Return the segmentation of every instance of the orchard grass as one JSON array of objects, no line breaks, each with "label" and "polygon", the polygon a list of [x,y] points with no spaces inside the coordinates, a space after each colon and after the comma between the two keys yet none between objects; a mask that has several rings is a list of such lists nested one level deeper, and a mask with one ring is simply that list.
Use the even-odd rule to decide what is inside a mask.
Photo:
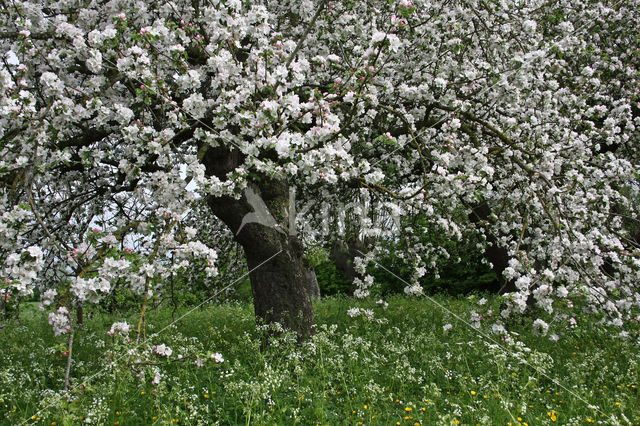
[{"label": "orchard grass", "polygon": [[[0,333],[0,423],[8,424],[28,423],[66,425],[84,423],[122,425],[159,424],[378,424],[382,425],[447,424],[640,424],[640,399],[638,395],[640,356],[634,343],[616,338],[610,330],[584,321],[556,342],[533,332],[532,319],[525,317],[507,326],[517,344],[493,343],[428,300],[394,296],[386,309],[370,301],[357,302],[345,297],[329,297],[314,304],[319,331],[312,340],[297,346],[294,336],[285,333],[273,338],[268,327],[256,327],[251,306],[243,303],[212,305],[196,310],[158,336],[152,336],[188,309],[150,311],[148,319],[150,338],[173,348],[174,354],[211,350],[223,354],[223,364],[198,367],[192,362],[166,362],[158,367],[163,375],[158,385],[141,381],[124,361],[110,368],[109,348],[116,341],[106,333],[114,321],[123,321],[123,316],[93,315],[76,334],[71,383],[74,389],[68,399],[61,394],[67,357],[63,354],[65,337],[54,337],[44,314],[32,309],[23,312],[19,321],[7,322]],[[479,298],[456,298],[441,296],[436,301],[463,318],[467,318]],[[345,312],[354,306],[374,310],[375,318],[349,317]],[[271,339],[268,349],[260,350],[263,338]],[[133,325],[137,315],[132,312],[127,319]]]}]

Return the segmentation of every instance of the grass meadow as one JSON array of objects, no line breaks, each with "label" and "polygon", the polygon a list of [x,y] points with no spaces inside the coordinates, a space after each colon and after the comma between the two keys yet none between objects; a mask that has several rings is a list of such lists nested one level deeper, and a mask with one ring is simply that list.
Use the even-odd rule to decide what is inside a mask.
[{"label": "grass meadow", "polygon": [[[507,324],[512,340],[504,342],[487,327],[477,330],[456,318],[468,318],[477,303],[478,297],[456,298],[441,296],[432,299],[397,296],[388,299],[389,307],[343,297],[326,298],[316,302],[317,335],[301,345],[288,333],[273,334],[268,327],[256,326],[251,306],[244,303],[210,305],[193,311],[164,309],[148,312],[147,342],[137,345],[133,331],[127,336],[106,334],[115,320],[137,324],[136,312],[127,317],[95,314],[75,334],[70,394],[63,394],[66,336],[54,337],[44,314],[32,308],[23,311],[19,319],[3,323],[0,333],[0,423],[7,424],[77,425],[87,423],[105,425],[181,424],[354,425],[436,425],[640,424],[640,400],[638,394],[640,359],[637,345],[578,315],[578,327],[568,329],[558,342],[533,332],[533,318],[524,317]],[[374,318],[346,315],[354,305],[374,312]],[[211,353],[221,353],[225,362],[212,362]]]}]

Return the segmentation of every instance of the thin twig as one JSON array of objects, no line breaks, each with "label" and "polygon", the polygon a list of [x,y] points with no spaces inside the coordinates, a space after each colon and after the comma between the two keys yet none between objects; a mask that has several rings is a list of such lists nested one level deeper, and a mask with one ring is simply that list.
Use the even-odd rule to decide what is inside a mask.
[{"label": "thin twig", "polygon": [[303,34],[298,41],[296,46],[294,50],[289,57],[286,62],[286,67],[288,68],[302,46],[309,33],[311,29],[314,25],[322,10],[327,2],[327,0],[322,0],[315,14],[312,19],[307,26]]}]

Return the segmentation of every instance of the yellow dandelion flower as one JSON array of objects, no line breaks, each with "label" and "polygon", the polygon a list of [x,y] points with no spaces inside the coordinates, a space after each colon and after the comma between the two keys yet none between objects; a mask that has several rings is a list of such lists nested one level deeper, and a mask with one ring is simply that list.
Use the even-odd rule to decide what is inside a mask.
[{"label": "yellow dandelion flower", "polygon": [[411,407],[407,407],[406,406],[405,411],[410,412],[412,411],[412,408]]},{"label": "yellow dandelion flower", "polygon": [[211,398],[210,397],[209,394],[204,394],[204,398],[207,399]]},{"label": "yellow dandelion flower", "polygon": [[471,393],[470,391],[471,395],[475,396],[477,393],[476,391],[471,391]]},{"label": "yellow dandelion flower", "polygon": [[617,402],[615,403],[617,406],[621,406],[623,404],[621,402]]}]

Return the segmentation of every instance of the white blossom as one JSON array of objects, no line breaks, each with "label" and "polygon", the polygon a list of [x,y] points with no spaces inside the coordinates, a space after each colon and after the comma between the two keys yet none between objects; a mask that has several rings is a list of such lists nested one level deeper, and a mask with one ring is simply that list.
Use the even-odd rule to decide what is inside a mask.
[{"label": "white blossom", "polygon": [[173,350],[169,347],[164,344],[159,345],[153,346],[154,351],[157,355],[166,357],[170,357],[173,352]]},{"label": "white blossom", "polygon": [[541,319],[536,319],[533,324],[533,327],[536,332],[542,335],[546,335],[549,329],[549,326],[546,322]]}]

